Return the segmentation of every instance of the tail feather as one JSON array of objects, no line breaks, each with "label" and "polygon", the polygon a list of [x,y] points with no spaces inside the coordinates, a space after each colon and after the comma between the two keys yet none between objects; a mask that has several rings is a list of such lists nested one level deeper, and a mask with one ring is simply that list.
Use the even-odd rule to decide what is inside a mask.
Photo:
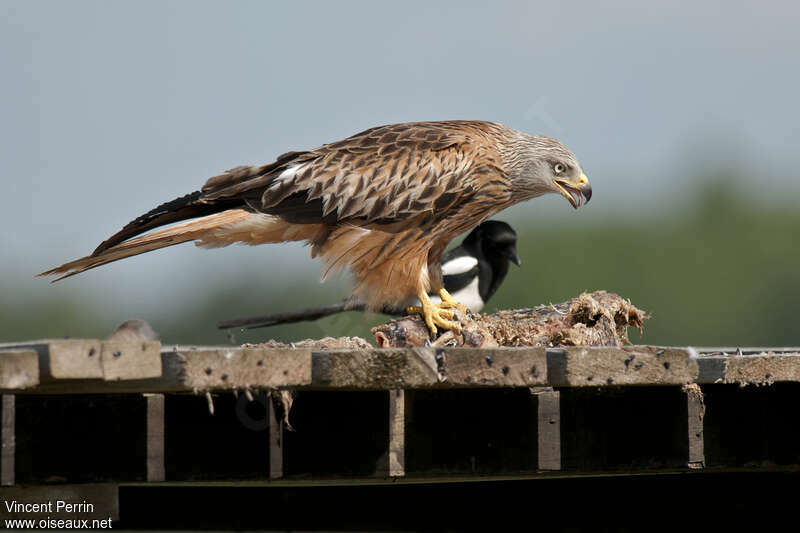
[{"label": "tail feather", "polygon": [[206,203],[198,201],[203,192],[196,191],[177,199],[164,203],[133,220],[116,233],[104,241],[94,250],[93,255],[97,255],[129,239],[152,229],[184,220],[197,218],[220,212],[230,208],[243,206],[242,202],[236,201],[218,201],[213,203]]},{"label": "tail feather", "polygon": [[[166,247],[194,240],[202,240],[205,236],[213,234],[219,230],[243,221],[253,214],[243,209],[230,209],[221,212],[185,222],[119,243],[88,256],[69,262],[40,274],[37,276],[62,275],[52,281],[57,281],[88,270],[122,259]],[[223,246],[237,241],[229,240],[225,242],[215,242],[215,246]]]}]

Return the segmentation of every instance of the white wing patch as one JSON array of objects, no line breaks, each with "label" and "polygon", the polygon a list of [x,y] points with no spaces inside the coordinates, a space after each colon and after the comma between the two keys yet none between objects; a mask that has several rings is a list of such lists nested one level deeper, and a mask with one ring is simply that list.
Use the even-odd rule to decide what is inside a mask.
[{"label": "white wing patch", "polygon": [[307,163],[301,163],[288,168],[285,170],[276,178],[273,181],[270,185],[269,189],[275,189],[279,187],[286,182],[294,179],[296,175],[306,168]]},{"label": "white wing patch", "polygon": [[469,271],[478,265],[478,261],[475,257],[469,256],[462,256],[448,261],[442,265],[442,272],[445,276],[461,274]]}]

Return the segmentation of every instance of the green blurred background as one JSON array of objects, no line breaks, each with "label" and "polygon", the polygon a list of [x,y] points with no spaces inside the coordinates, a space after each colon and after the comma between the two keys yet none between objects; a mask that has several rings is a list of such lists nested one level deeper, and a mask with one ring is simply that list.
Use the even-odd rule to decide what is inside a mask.
[{"label": "green blurred background", "polygon": [[524,203],[497,215],[517,228],[523,268],[513,269],[487,310],[562,301],[585,291],[603,289],[621,294],[651,315],[641,338],[631,331],[632,341],[676,345],[800,345],[795,323],[800,307],[800,209],[800,135],[799,2],[724,2],[711,0],[646,3],[628,0],[558,2],[461,0],[388,2],[287,2],[191,0],[116,2],[96,0],[0,0],[0,283],[0,342],[50,337],[104,337],[127,318],[146,318],[168,343],[208,344],[345,335],[369,336],[369,328],[386,317],[351,312],[315,323],[227,334],[214,328],[217,321],[339,301],[347,295],[347,277],[318,284],[319,266],[299,244],[205,251],[186,244],[122,261],[52,285],[34,274],[85,254],[140,213],[199,188],[206,178],[234,165],[269,162],[282,152],[319,146],[379,124],[419,120],[482,119],[561,139],[575,152],[594,186],[593,201],[576,212],[556,194]]}]

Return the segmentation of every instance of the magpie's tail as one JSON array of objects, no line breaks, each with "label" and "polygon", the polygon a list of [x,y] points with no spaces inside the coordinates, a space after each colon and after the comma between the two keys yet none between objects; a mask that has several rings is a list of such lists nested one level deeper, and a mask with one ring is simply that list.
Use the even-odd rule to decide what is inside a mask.
[{"label": "magpie's tail", "polygon": [[346,300],[339,303],[331,304],[294,311],[230,320],[219,322],[217,326],[220,329],[242,328],[251,329],[307,321],[312,321],[345,311],[362,311],[366,308],[363,303]]}]

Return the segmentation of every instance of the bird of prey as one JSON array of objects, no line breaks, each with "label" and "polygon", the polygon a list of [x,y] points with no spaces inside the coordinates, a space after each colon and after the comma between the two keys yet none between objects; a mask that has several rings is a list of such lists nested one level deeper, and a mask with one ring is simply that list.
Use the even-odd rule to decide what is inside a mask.
[{"label": "bird of prey", "polygon": [[[479,312],[497,290],[507,275],[510,262],[521,265],[516,248],[516,233],[510,225],[501,221],[488,220],[482,223],[472,230],[459,246],[445,252],[442,261],[443,286],[455,300],[463,304],[472,312]],[[312,321],[346,311],[363,311],[365,307],[364,303],[348,298],[341,302],[299,310],[225,321],[218,324],[218,328],[227,329],[240,327],[249,328],[267,327],[304,321]],[[405,309],[385,309],[381,312],[389,314],[403,314]],[[437,301],[434,295],[431,300]]]},{"label": "bird of prey", "polygon": [[[41,274],[66,277],[127,257],[189,241],[210,249],[239,242],[252,245],[290,241],[305,241],[311,248],[311,256],[323,259],[322,281],[335,270],[349,268],[354,278],[353,295],[373,310],[404,305],[418,299],[421,304],[408,310],[420,313],[434,336],[439,328],[461,331],[451,308],[465,308],[444,290],[441,269],[442,254],[450,240],[511,205],[549,193],[562,194],[576,209],[591,198],[591,187],[574,154],[556,139],[520,132],[498,123],[479,121],[409,122],[375,127],[315,149],[287,152],[268,164],[236,167],[207,180],[200,190],[161,205],[139,217],[99,245],[91,255],[64,264]],[[434,304],[428,296],[430,289],[440,294],[442,302]]]}]

